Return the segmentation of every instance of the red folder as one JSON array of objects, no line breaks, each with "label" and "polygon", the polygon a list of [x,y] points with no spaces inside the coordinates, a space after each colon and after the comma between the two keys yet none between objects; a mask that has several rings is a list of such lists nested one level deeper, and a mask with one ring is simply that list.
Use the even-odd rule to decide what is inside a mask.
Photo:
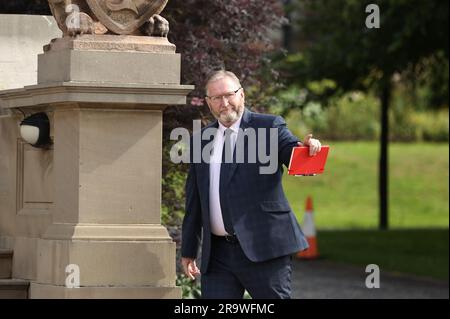
[{"label": "red folder", "polygon": [[305,146],[294,147],[292,152],[288,170],[288,175],[294,175],[311,176],[323,173],[325,166],[329,149],[329,145],[325,145],[321,147],[321,151],[314,156],[309,156],[309,147]]}]

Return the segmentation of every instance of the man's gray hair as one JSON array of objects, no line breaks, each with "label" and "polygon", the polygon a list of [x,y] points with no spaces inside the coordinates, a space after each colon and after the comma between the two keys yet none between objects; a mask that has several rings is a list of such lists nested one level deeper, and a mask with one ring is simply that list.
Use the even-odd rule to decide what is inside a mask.
[{"label": "man's gray hair", "polygon": [[241,84],[239,79],[233,72],[224,70],[219,70],[211,73],[207,79],[205,86],[206,95],[208,95],[208,85],[212,82],[228,77],[229,78],[239,86],[237,87],[241,87]]}]

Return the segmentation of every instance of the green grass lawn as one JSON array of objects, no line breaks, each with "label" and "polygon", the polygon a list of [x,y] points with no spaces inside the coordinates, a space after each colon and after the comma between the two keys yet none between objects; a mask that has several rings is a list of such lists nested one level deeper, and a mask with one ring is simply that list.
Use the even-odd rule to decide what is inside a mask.
[{"label": "green grass lawn", "polygon": [[318,232],[318,246],[321,257],[330,260],[364,266],[371,264],[376,264],[380,267],[381,275],[384,271],[397,272],[443,280],[448,280],[449,268],[449,234],[448,229],[399,229],[389,231],[367,230],[355,230],[343,231],[327,230]]},{"label": "green grass lawn", "polygon": [[[284,175],[283,185],[288,199],[300,222],[303,216],[306,197],[310,194],[313,198],[315,225],[320,229],[376,228],[378,224],[378,170],[379,144],[375,142],[331,142],[329,156],[324,174],[312,177],[299,177]],[[449,222],[449,144],[421,143],[408,144],[398,143],[391,143],[389,149],[389,226],[393,228],[443,227],[448,228]]]},{"label": "green grass lawn", "polygon": [[373,263],[379,265],[381,270],[406,273],[438,279],[448,279],[449,254],[448,249],[449,235],[448,231],[449,221],[449,144],[417,143],[411,144],[391,143],[389,149],[389,221],[390,231],[378,231],[378,170],[379,144],[375,142],[330,142],[330,152],[324,174],[312,177],[296,177],[285,174],[283,182],[287,197],[301,224],[306,198],[309,194],[313,199],[315,221],[318,232],[318,245],[322,257],[332,261],[356,264],[364,266]]}]

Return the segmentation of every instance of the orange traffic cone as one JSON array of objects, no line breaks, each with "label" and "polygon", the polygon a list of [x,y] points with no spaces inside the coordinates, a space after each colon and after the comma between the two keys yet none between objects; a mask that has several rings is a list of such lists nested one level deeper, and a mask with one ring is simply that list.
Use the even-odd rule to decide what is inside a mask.
[{"label": "orange traffic cone", "polygon": [[303,251],[298,252],[296,256],[297,258],[306,259],[315,259],[319,257],[318,247],[317,242],[316,236],[316,232],[313,215],[313,209],[312,198],[308,195],[306,202],[306,206],[302,229],[307,240],[309,245],[309,248]]}]

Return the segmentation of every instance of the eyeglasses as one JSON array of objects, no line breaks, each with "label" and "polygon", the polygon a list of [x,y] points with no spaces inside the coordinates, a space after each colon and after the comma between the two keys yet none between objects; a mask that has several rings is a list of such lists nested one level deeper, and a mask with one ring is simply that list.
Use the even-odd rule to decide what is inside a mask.
[{"label": "eyeglasses", "polygon": [[224,97],[227,101],[234,98],[239,90],[243,88],[241,87],[236,90],[222,95],[210,96],[205,96],[213,103],[218,103],[222,101]]}]

